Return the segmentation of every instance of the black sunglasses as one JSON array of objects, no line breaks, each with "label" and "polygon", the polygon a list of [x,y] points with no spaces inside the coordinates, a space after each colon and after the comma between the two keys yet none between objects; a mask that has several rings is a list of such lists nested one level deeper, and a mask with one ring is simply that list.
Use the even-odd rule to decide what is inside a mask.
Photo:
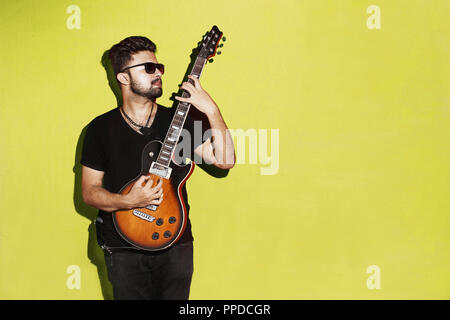
[{"label": "black sunglasses", "polygon": [[160,74],[164,74],[164,65],[162,64],[150,62],[145,62],[147,63],[143,63],[127,67],[121,70],[120,72],[123,72],[128,69],[144,65],[145,67],[145,71],[149,74],[153,74],[156,70],[157,69],[162,73]]}]

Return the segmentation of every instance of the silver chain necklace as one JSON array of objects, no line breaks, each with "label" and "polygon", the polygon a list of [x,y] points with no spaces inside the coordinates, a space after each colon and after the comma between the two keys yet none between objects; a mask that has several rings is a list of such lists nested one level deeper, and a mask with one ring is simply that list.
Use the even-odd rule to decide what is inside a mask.
[{"label": "silver chain necklace", "polygon": [[119,108],[121,109],[121,111],[130,123],[136,127],[140,129],[139,130],[146,138],[151,132],[151,128],[147,127],[148,124],[152,114],[154,106],[154,104],[152,104],[151,112],[150,113],[145,125],[144,126],[136,123],[127,115],[123,109],[123,107]]}]

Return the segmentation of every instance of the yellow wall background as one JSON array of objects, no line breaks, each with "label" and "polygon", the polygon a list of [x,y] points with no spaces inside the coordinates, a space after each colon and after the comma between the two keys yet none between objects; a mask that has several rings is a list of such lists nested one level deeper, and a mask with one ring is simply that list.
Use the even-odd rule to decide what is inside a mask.
[{"label": "yellow wall background", "polygon": [[[171,107],[170,94],[176,91],[188,64],[191,50],[214,23],[218,25],[227,38],[222,55],[205,68],[201,82],[218,104],[230,129],[279,129],[279,169],[276,175],[261,175],[262,163],[236,165],[225,179],[212,178],[198,167],[188,182],[195,246],[195,268],[191,291],[191,299],[450,299],[450,196],[450,93],[448,1],[353,0],[255,1],[147,1],[89,0],[30,1],[3,1],[0,25],[2,48],[0,52],[0,299],[110,299],[110,288],[104,278],[101,250],[92,245],[95,239],[90,219],[96,212],[80,202],[79,171],[80,134],[90,120],[116,106],[116,99],[109,86],[100,57],[115,43],[130,35],[146,35],[158,45],[157,58],[167,66],[160,103]],[[81,29],[67,29],[67,6],[75,4],[81,9]],[[67,288],[67,268],[73,264],[81,268],[81,289]],[[381,10],[381,29],[369,30],[367,6],[376,4]],[[369,265],[380,267],[381,288],[370,290],[367,285]]]}]

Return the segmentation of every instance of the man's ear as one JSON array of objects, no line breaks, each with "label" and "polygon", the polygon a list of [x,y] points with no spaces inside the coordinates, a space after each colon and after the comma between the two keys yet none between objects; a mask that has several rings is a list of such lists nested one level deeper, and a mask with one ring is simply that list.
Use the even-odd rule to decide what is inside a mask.
[{"label": "man's ear", "polygon": [[121,72],[122,73],[118,73],[116,77],[119,82],[123,85],[128,85],[129,83],[129,77],[127,73]]}]

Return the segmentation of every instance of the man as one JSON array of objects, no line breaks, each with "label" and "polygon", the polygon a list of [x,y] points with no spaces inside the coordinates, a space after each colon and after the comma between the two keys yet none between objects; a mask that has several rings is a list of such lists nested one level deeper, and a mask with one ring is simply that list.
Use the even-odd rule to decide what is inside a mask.
[{"label": "man", "polygon": [[[114,226],[111,212],[162,203],[164,192],[161,186],[162,180],[154,187],[143,174],[127,195],[117,193],[123,186],[141,174],[141,154],[144,147],[148,142],[157,139],[163,141],[174,114],[173,108],[167,108],[156,103],[156,99],[162,95],[162,76],[164,72],[164,66],[158,63],[155,55],[156,45],[148,38],[135,36],[127,38],[110,48],[109,57],[123,96],[122,106],[111,110],[95,118],[88,126],[85,137],[81,162],[82,166],[82,193],[84,201],[89,205],[100,209],[96,222],[98,241],[104,250],[109,279],[112,283],[115,299],[188,299],[193,268],[193,240],[189,218],[184,233],[174,245],[161,251],[146,251],[134,247],[120,236]],[[190,77],[194,83],[185,82],[180,86],[191,94],[189,98],[175,97],[180,101],[192,103],[184,127],[193,136],[194,119],[200,119],[204,129],[212,128],[213,136],[206,134],[207,140],[199,142],[192,138],[189,150],[182,150],[192,159],[200,159],[219,168],[229,169],[234,166],[235,158],[233,141],[227,127],[215,102],[201,86],[197,78]],[[181,191],[189,213],[189,210],[185,185]]]}]

